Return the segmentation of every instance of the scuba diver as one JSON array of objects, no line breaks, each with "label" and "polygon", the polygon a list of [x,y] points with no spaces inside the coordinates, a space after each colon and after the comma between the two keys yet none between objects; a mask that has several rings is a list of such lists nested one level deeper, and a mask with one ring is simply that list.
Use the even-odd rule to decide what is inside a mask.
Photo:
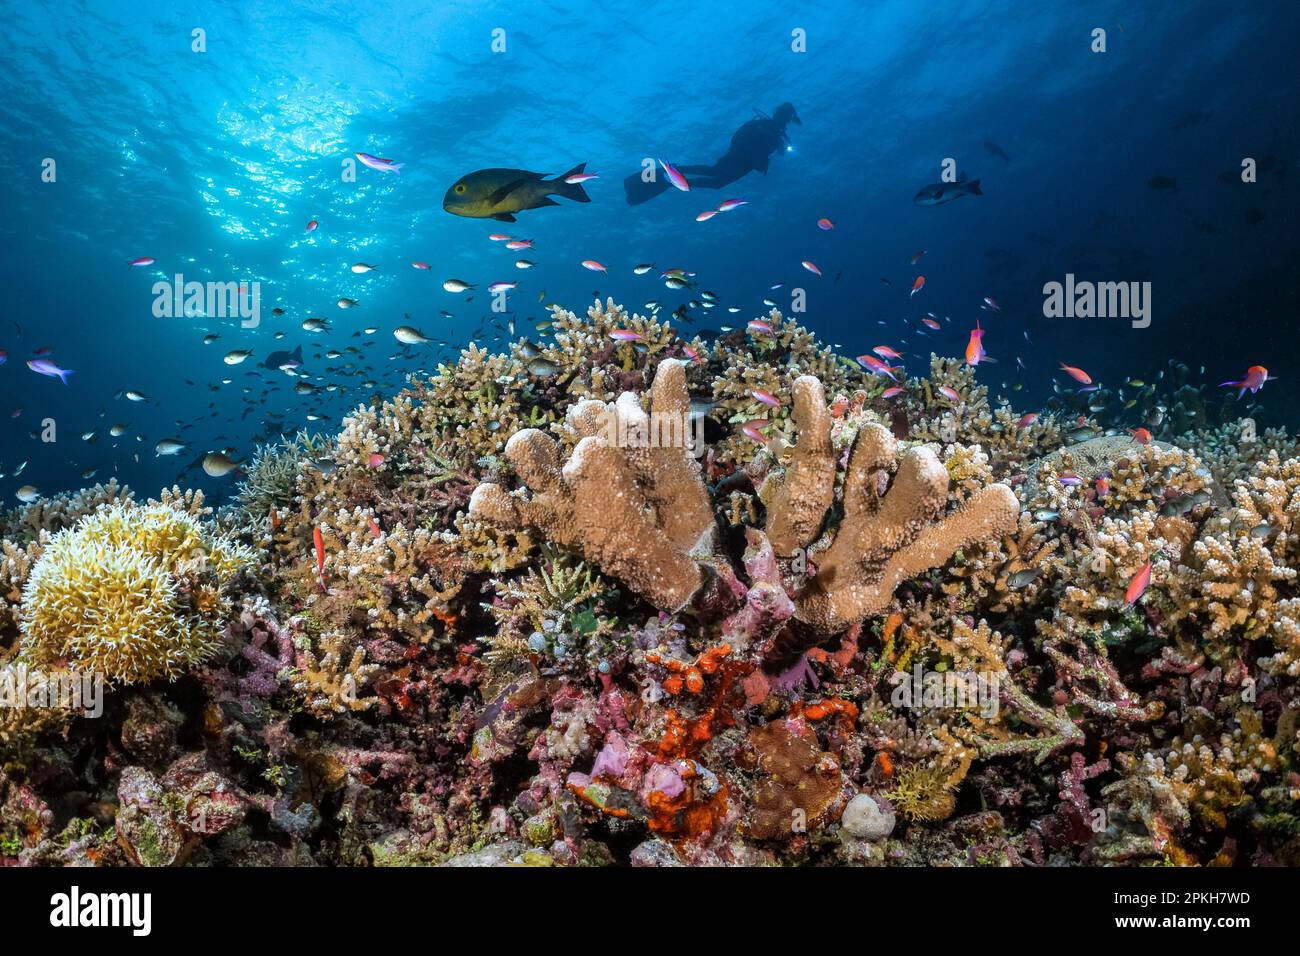
[{"label": "scuba diver", "polygon": [[[684,175],[692,188],[720,189],[737,181],[752,171],[767,172],[771,155],[783,147],[789,148],[790,143],[785,130],[790,121],[802,125],[793,105],[787,102],[780,105],[770,117],[756,110],[756,117],[742,125],[733,135],[727,152],[712,165],[677,165],[677,170]],[[660,174],[650,183],[643,180],[641,174],[634,174],[624,179],[627,202],[630,206],[646,202],[668,189],[671,185],[667,176]]]}]

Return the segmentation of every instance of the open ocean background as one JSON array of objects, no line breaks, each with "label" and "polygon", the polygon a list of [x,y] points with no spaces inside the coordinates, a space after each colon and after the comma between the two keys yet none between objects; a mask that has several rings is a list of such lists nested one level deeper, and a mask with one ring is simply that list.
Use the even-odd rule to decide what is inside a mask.
[{"label": "open ocean background", "polygon": [[[501,347],[483,287],[496,280],[519,281],[509,301],[520,334],[545,317],[538,296],[582,312],[596,292],[636,308],[655,298],[667,314],[700,291],[664,289],[658,269],[685,267],[721,301],[682,332],[745,325],[768,296],[787,306],[791,285],[808,290],[807,324],[851,357],[884,343],[906,352],[909,373],[925,372],[929,350],[959,356],[978,317],[993,364],[978,375],[1025,412],[1041,408],[1064,361],[1109,384],[1153,375],[1173,356],[1213,386],[1261,363],[1279,378],[1256,397],[1260,423],[1300,425],[1299,67],[1300,4],[1281,2],[764,3],[604,2],[307,4],[281,1],[233,4],[82,2],[7,4],[0,43],[0,190],[3,296],[0,312],[0,498],[9,506],[22,483],[53,493],[116,477],[151,495],[208,451],[226,447],[244,459],[259,442],[303,427],[332,434],[349,409],[476,341]],[[681,164],[713,162],[740,124],[788,99],[800,112],[789,153],[724,192],[671,192],[639,207],[626,206],[620,181],[650,155]],[[440,206],[449,184],[479,167],[509,166],[559,174],[581,162],[601,177],[585,185],[593,201],[523,212],[515,225],[453,217]],[[1152,325],[1139,331],[1124,320],[1044,319],[1042,285],[1070,274],[1093,281],[1151,281]],[[152,285],[179,272],[188,280],[261,283],[260,327],[205,316],[154,318]],[[931,209],[911,202],[951,156],[985,193]],[[316,393],[297,395],[293,378],[255,363],[301,344]],[[360,168],[355,182],[342,181],[340,164],[358,150],[404,162],[400,177]],[[67,385],[31,373],[24,362],[40,347],[72,374]],[[399,347],[391,330],[406,323],[450,344],[440,349]],[[238,478],[211,479],[192,467],[180,480],[220,497]],[[532,251],[513,254],[485,237],[495,231],[535,240]],[[733,196],[749,204],[700,224],[694,216]],[[155,457],[155,442],[175,436],[190,446],[177,457]],[[951,316],[940,333],[916,336],[919,316]],[[451,276],[480,286],[472,295],[442,291]],[[222,355],[240,347],[254,352],[244,365],[224,365]],[[1258,183],[1240,182],[1242,158],[1258,161]],[[57,442],[32,437],[46,418],[57,422]],[[1107,52],[1090,51],[1095,27],[1107,30]],[[302,320],[324,316],[329,332],[306,333]],[[193,28],[206,30],[206,53],[191,52]],[[791,51],[793,29],[806,30],[807,52]],[[43,159],[57,162],[57,181],[42,182]],[[606,276],[582,269],[584,258],[608,264]],[[496,28],[505,30],[505,53],[491,51]],[[1155,176],[1175,178],[1176,189],[1150,188]],[[980,310],[984,295],[1001,303],[1000,315]],[[137,256],[155,257],[155,266],[127,269]],[[353,344],[360,356],[323,357]],[[355,261],[380,267],[354,276]],[[918,272],[926,288],[908,299]],[[636,262],[659,266],[637,278]]]}]

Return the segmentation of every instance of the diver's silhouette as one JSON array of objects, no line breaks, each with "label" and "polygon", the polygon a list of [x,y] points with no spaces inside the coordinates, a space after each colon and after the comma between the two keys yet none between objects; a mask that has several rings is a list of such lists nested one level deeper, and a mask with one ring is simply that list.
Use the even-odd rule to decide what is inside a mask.
[{"label": "diver's silhouette", "polygon": [[[692,189],[720,189],[735,182],[752,171],[767,172],[771,155],[790,143],[784,129],[791,122],[802,125],[793,105],[787,102],[780,105],[771,117],[761,114],[744,124],[734,133],[727,152],[712,165],[676,165],[677,169],[685,176]],[[627,204],[636,205],[648,201],[668,189],[671,184],[661,171],[654,181],[645,182],[638,173],[624,179]]]}]

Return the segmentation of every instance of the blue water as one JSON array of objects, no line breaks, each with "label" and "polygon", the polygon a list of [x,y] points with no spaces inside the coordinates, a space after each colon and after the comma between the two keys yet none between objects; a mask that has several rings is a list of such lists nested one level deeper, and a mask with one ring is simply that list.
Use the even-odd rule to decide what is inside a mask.
[{"label": "blue water", "polygon": [[[21,479],[0,478],[0,501],[29,481],[46,494],[114,476],[152,494],[204,452],[227,446],[242,458],[260,438],[305,427],[332,433],[347,410],[455,351],[398,347],[391,330],[407,323],[459,347],[480,329],[491,281],[519,281],[509,301],[520,332],[543,315],[538,294],[581,311],[596,291],[634,306],[657,298],[668,312],[695,295],[631,273],[636,262],[687,268],[722,301],[695,329],[742,324],[798,285],[809,294],[803,321],[853,356],[881,343],[907,351],[909,371],[923,371],[929,350],[958,355],[978,317],[994,364],[979,373],[992,386],[1021,381],[1015,404],[1029,411],[1045,400],[1063,360],[1105,380],[1151,374],[1173,355],[1217,383],[1262,363],[1281,379],[1259,395],[1261,418],[1293,421],[1300,385],[1296,359],[1300,72],[1293,57],[1300,7],[1293,3],[1114,2],[717,4],[619,1],[596,3],[10,3],[0,41],[0,227],[4,238],[0,386],[0,472],[30,461]],[[711,163],[740,124],[788,99],[800,112],[790,151],[723,193],[673,190],[642,206],[626,206],[620,180],[649,156],[681,163]],[[459,175],[494,165],[560,173],[581,162],[602,177],[586,184],[593,201],[523,212],[513,225],[447,215],[441,197]],[[1070,273],[1096,281],[1151,281],[1153,314],[1147,330],[1121,320],[1043,318],[1042,284]],[[261,283],[262,324],[243,330],[236,319],[153,317],[153,283],[181,273],[187,280]],[[986,194],[927,209],[911,202],[918,188],[936,180],[949,156]],[[340,388],[302,396],[283,372],[254,368],[270,351],[303,345],[312,381]],[[359,150],[405,163],[399,176],[362,168],[345,183],[341,163]],[[71,374],[68,385],[31,373],[24,362],[42,345]],[[327,375],[326,349],[362,348],[357,376]],[[485,238],[494,231],[535,240],[534,250],[514,254]],[[182,480],[219,495],[235,482],[190,471]],[[698,224],[696,214],[734,196],[750,204]],[[952,318],[939,335],[914,335],[925,311]],[[155,442],[178,435],[191,446],[178,457],[155,457]],[[481,286],[470,301],[440,288],[452,276]],[[331,331],[310,335],[299,326],[309,315],[327,318]],[[1242,157],[1258,160],[1259,182],[1240,183]],[[254,350],[246,364],[227,367],[221,357],[236,347]],[[44,419],[56,422],[56,442],[31,437]],[[1107,30],[1107,52],[1089,50],[1095,27]],[[193,28],[205,29],[207,52],[191,52]],[[41,182],[44,158],[56,160],[56,182]],[[1177,179],[1177,189],[1150,189],[1153,175]],[[807,52],[791,51],[794,29],[806,31]],[[583,258],[608,264],[607,276],[582,269]],[[147,404],[116,397],[125,388],[147,393]],[[985,295],[1002,304],[998,316],[978,308]],[[505,30],[505,53],[491,50],[496,28]],[[120,440],[106,434],[116,421],[132,425]],[[353,262],[378,264],[378,271],[354,276]],[[137,256],[155,257],[154,267],[127,269]],[[928,282],[909,299],[915,274]]]}]

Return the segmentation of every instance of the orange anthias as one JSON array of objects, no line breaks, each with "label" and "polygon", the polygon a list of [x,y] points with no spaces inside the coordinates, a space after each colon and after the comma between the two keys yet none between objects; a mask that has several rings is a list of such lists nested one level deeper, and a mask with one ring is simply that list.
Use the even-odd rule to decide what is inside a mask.
[{"label": "orange anthias", "polygon": [[1092,383],[1091,377],[1084,370],[1061,363],[1061,370],[1064,371],[1071,377],[1082,384],[1087,385]]},{"label": "orange anthias", "polygon": [[322,591],[326,590],[323,577],[323,573],[325,558],[325,551],[323,537],[322,533],[319,527],[313,528],[313,537],[315,549],[317,569],[320,586]]},{"label": "orange anthias", "polygon": [[1151,579],[1152,569],[1152,562],[1148,559],[1141,569],[1136,573],[1129,583],[1125,596],[1125,607],[1132,607],[1141,597],[1149,585]]},{"label": "orange anthias", "polygon": [[976,329],[971,330],[969,340],[966,347],[965,356],[966,363],[972,366],[976,366],[987,356],[982,343],[982,338],[984,331],[977,320]]}]

